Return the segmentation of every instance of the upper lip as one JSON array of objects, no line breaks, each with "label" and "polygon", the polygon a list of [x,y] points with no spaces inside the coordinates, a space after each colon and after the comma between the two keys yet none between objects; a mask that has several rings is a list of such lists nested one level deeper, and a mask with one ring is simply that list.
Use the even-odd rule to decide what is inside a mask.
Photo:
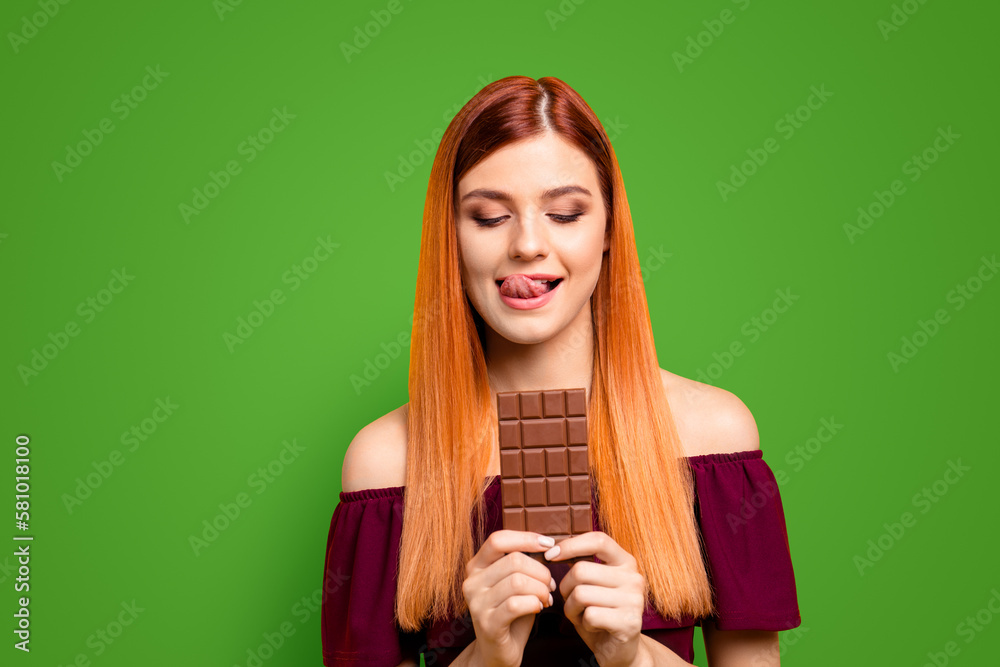
[{"label": "upper lip", "polygon": [[497,283],[502,283],[508,278],[514,275],[522,275],[533,280],[544,280],[549,281],[560,280],[561,276],[549,274],[512,274],[496,280]]}]

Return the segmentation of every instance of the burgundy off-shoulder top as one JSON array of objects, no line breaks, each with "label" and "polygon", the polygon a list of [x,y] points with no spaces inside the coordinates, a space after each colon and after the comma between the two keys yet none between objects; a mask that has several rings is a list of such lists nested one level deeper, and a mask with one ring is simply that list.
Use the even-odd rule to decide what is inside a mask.
[{"label": "burgundy off-shoulder top", "polygon": [[[426,665],[449,665],[476,636],[469,614],[410,633],[401,631],[394,621],[393,612],[397,581],[398,550],[402,527],[404,486],[341,492],[333,514],[327,541],[321,621],[323,660],[326,667],[395,667],[406,657],[422,654]],[[688,457],[695,481],[695,513],[705,548],[704,555],[717,612],[710,618],[719,630],[789,630],[801,624],[783,507],[775,478],[760,449]],[[538,613],[523,655],[522,665],[591,665],[592,653],[562,612],[563,600],[558,588],[553,594],[554,604]],[[694,626],[703,624],[701,618],[684,618],[680,623],[661,617],[647,601],[641,632],[668,647],[688,662],[692,662]],[[499,476],[493,478],[485,493],[487,534],[502,528]],[[553,562],[548,563],[558,584],[570,567]],[[596,497],[592,497],[594,530],[600,530]]]}]

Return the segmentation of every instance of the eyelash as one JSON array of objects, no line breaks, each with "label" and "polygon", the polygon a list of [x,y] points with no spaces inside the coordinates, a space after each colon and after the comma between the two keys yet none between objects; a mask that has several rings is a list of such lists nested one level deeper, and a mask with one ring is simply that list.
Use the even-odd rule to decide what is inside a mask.
[{"label": "eyelash", "polygon": [[[508,216],[501,216],[496,218],[485,219],[473,217],[479,227],[490,227],[494,226],[504,218]],[[575,222],[583,213],[575,213],[577,214],[567,215],[551,214],[553,218],[560,222],[566,223]]]}]

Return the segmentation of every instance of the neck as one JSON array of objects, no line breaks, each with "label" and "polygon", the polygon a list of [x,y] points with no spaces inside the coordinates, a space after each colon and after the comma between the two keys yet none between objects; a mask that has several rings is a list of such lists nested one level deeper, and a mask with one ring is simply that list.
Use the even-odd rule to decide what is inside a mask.
[{"label": "neck", "polygon": [[487,326],[485,330],[484,350],[490,382],[491,400],[495,406],[497,392],[547,390],[573,388],[585,388],[589,400],[592,381],[594,346],[590,301],[564,329],[548,340],[532,344],[514,343],[501,336]]}]

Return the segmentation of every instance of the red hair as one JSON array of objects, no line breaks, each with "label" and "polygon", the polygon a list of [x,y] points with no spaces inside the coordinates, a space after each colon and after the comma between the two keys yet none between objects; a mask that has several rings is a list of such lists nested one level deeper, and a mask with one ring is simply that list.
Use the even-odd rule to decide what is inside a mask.
[{"label": "red hair", "polygon": [[[693,477],[678,436],[661,379],[630,214],[619,166],[603,126],[586,102],[564,82],[554,77],[509,76],[489,84],[464,105],[446,129],[432,165],[424,211],[410,354],[406,470],[395,616],[402,630],[417,631],[429,614],[433,621],[456,617],[468,611],[461,588],[467,562],[474,556],[485,524],[483,494],[489,482],[489,468],[496,443],[496,406],[492,403],[480,331],[483,324],[462,290],[454,209],[457,184],[466,172],[501,146],[551,131],[572,142],[596,165],[612,236],[591,301],[594,336],[593,380],[588,408],[589,462],[598,497],[601,525],[607,533],[636,558],[656,610],[664,617],[707,616],[712,612],[711,593],[695,519]],[[475,537],[469,520],[478,517]]]}]

